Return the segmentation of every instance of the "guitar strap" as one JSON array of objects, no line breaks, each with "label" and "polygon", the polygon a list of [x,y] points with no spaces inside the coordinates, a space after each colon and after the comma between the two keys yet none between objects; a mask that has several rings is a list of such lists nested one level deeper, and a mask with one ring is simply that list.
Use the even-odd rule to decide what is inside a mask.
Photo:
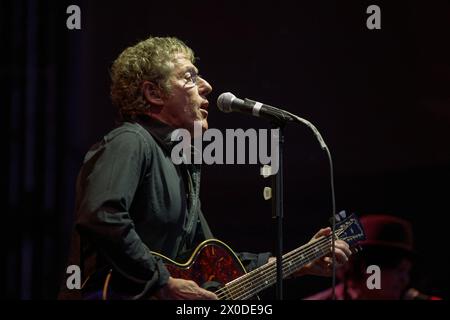
[{"label": "guitar strap", "polygon": [[203,231],[203,233],[206,239],[210,239],[214,238],[214,237],[204,216],[201,210],[199,210],[199,218]]},{"label": "guitar strap", "polygon": [[187,171],[188,175],[189,188],[188,197],[188,218],[187,225],[185,230],[186,234],[190,234],[192,231],[195,223],[197,222],[199,209],[200,178],[200,171],[199,167],[194,167],[193,165],[191,173],[190,170]]},{"label": "guitar strap", "polygon": [[200,181],[200,165],[190,164],[185,164],[181,170],[185,173],[185,178],[187,181],[187,185],[188,193],[187,191],[188,211],[187,220],[184,228],[182,234],[178,237],[179,242],[178,246],[177,255],[181,252],[185,251],[185,246],[188,241],[189,235],[193,236],[192,232],[199,218],[199,213],[200,209],[199,205]]}]

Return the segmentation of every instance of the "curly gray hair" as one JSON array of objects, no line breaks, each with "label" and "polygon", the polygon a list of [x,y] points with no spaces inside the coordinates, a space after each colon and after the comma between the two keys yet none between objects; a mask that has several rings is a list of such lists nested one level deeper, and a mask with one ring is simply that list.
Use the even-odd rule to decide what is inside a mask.
[{"label": "curly gray hair", "polygon": [[148,107],[148,104],[144,98],[142,90],[142,82],[149,81],[154,83],[160,87],[164,93],[169,93],[170,88],[169,77],[173,68],[173,64],[176,54],[181,53],[185,55],[193,64],[195,59],[193,50],[188,47],[185,43],[178,39],[173,37],[151,37],[125,49],[114,62],[111,69],[111,98],[113,103],[118,109],[121,119],[133,119],[138,115],[143,114]]}]

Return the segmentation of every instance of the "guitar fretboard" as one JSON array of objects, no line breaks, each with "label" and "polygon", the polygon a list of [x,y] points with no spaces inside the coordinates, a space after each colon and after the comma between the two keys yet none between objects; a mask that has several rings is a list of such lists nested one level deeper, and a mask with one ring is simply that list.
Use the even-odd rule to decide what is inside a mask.
[{"label": "guitar fretboard", "polygon": [[[226,284],[223,288],[219,289],[216,293],[221,300],[243,300],[251,298],[261,291],[275,284],[277,279],[276,274],[276,261],[272,261]],[[305,245],[283,255],[282,264],[283,278],[290,276],[300,268],[313,261],[330,253],[331,235],[328,235]]]}]

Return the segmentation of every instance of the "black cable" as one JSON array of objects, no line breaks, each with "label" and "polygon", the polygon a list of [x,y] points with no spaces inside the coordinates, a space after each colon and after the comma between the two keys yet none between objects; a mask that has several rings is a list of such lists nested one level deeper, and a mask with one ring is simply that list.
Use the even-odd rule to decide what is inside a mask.
[{"label": "black cable", "polygon": [[317,129],[312,123],[305,119],[299,117],[289,112],[285,112],[288,114],[295,120],[299,123],[304,124],[311,129],[316,137],[320,144],[322,149],[326,152],[328,158],[330,171],[330,177],[332,204],[332,219],[331,217],[332,225],[332,235],[331,240],[332,249],[331,247],[332,257],[332,300],[336,299],[335,293],[336,281],[336,265],[335,242],[336,238],[335,234],[336,224],[336,204],[335,199],[334,176],[333,162],[332,159],[331,154],[320,133]]},{"label": "black cable", "polygon": [[335,249],[335,245],[336,213],[335,191],[334,186],[334,172],[332,158],[327,146],[325,150],[329,159],[330,177],[331,192],[332,200],[332,254],[332,300],[336,299],[335,293],[336,281],[336,260]]}]

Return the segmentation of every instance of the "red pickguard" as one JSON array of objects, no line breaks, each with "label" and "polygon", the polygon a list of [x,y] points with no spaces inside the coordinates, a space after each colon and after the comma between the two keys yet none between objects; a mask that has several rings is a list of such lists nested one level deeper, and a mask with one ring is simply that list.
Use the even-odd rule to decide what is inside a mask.
[{"label": "red pickguard", "polygon": [[[227,283],[247,273],[236,256],[225,244],[215,239],[211,239],[202,243],[195,249],[193,254],[186,262],[176,263],[165,257],[156,253],[155,254],[163,259],[172,277],[185,279],[194,281],[200,286],[213,292]],[[137,286],[124,279],[121,275],[114,271],[110,271],[102,276],[101,286],[95,285],[96,290],[86,290],[82,295],[87,299],[129,299],[143,291],[143,286]]]},{"label": "red pickguard", "polygon": [[192,280],[200,286],[204,286],[209,282],[216,282],[223,285],[245,274],[245,271],[234,254],[227,248],[219,242],[214,240],[210,240],[199,247],[194,254],[191,262],[185,268],[166,261],[166,265],[172,277]]}]

